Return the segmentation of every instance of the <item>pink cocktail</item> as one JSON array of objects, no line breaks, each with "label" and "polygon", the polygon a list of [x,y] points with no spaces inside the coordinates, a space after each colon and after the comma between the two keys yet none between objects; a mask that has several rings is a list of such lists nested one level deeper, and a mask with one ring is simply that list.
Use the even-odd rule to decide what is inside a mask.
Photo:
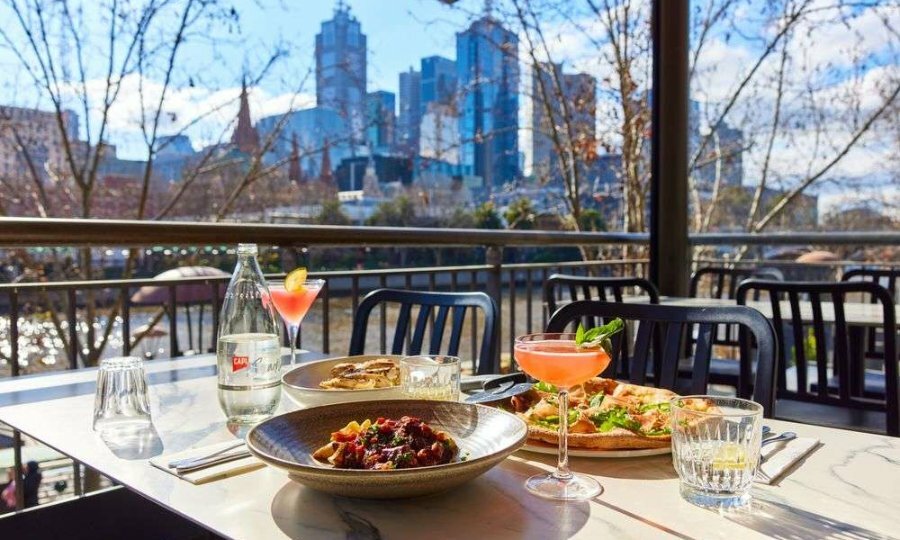
[{"label": "pink cocktail", "polygon": [[305,288],[299,292],[290,292],[283,289],[271,288],[270,291],[274,305],[286,324],[299,326],[310,307],[317,297],[319,290],[311,287]]},{"label": "pink cocktail", "polygon": [[320,279],[318,280],[306,280],[300,288],[293,290],[286,290],[284,281],[270,281],[268,285],[271,299],[275,307],[288,329],[291,349],[291,364],[295,364],[295,351],[297,335],[300,324],[326,282]]},{"label": "pink cocktail", "polygon": [[523,336],[516,339],[514,350],[515,360],[524,372],[541,381],[552,384],[558,388],[559,422],[558,437],[559,441],[558,466],[554,473],[533,475],[526,482],[526,488],[536,495],[556,500],[584,500],[592,498],[602,491],[600,484],[589,476],[573,474],[568,468],[567,438],[568,432],[568,392],[571,387],[581,384],[603,371],[611,363],[610,355],[601,347],[577,347],[575,334],[544,333]]}]

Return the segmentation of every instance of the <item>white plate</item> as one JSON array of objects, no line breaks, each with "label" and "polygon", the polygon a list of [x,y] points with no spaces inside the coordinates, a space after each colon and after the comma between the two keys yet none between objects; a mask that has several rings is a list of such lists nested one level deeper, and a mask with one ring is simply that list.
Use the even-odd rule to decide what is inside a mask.
[{"label": "white plate", "polygon": [[[614,450],[588,449],[582,449],[570,448],[567,454],[571,457],[604,458],[629,458],[670,454],[672,446],[660,448],[646,449]],[[544,454],[555,455],[559,452],[557,446],[553,445],[529,441],[520,449],[522,450]]]}]

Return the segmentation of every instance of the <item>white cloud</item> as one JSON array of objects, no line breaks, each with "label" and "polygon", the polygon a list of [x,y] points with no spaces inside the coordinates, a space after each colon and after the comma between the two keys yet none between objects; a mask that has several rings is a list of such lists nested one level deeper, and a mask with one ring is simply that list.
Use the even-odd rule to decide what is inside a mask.
[{"label": "white cloud", "polygon": [[[214,143],[223,138],[227,139],[229,130],[237,114],[239,104],[240,86],[215,89],[183,87],[170,87],[163,102],[159,133],[165,135],[183,132],[191,137],[195,148]],[[143,89],[138,75],[128,75],[121,82],[119,93],[109,112],[108,131],[107,139],[118,146],[119,157],[134,159],[146,158],[146,152],[141,133],[141,117],[146,118],[148,125],[155,113],[163,88],[160,82],[150,79],[143,79]],[[249,91],[249,100],[252,118],[254,122],[263,117],[315,105],[315,97],[307,93],[272,93],[260,87],[251,87]],[[91,114],[91,142],[96,143],[97,130],[101,117],[103,98],[106,85],[105,80],[88,80],[87,91]],[[73,100],[79,96],[75,87],[67,90],[67,96]],[[82,131],[87,124],[81,119]]]}]

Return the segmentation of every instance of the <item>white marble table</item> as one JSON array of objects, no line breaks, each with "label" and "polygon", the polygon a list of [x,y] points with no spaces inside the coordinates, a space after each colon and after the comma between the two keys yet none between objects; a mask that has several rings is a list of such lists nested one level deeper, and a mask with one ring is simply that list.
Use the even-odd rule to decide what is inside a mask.
[{"label": "white marble table", "polygon": [[[900,504],[900,439],[767,420],[776,431],[792,430],[803,436],[817,436],[824,444],[778,485],[754,487],[755,502],[746,510],[721,514],[690,505],[679,498],[677,479],[668,456],[620,460],[572,459],[573,469],[595,475],[605,488],[603,495],[586,503],[554,503],[529,495],[522,486],[524,479],[539,470],[552,470],[553,457],[519,452],[477,480],[450,492],[424,498],[387,502],[354,500],[323,495],[290,481],[283,472],[268,468],[204,485],[191,485],[149,465],[149,457],[230,439],[215,396],[215,379],[210,376],[156,383],[151,388],[151,401],[158,438],[141,451],[111,448],[91,431],[92,396],[88,394],[0,407],[0,420],[113,478],[134,491],[220,535],[232,538],[410,538],[420,534],[445,538],[718,538],[807,537],[866,538],[896,536]],[[0,395],[20,392],[1,382]]]}]

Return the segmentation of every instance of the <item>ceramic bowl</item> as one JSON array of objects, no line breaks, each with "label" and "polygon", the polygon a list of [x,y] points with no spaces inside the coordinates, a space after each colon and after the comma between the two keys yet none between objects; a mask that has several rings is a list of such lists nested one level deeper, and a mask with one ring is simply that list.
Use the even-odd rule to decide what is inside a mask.
[{"label": "ceramic bowl", "polygon": [[[466,482],[487,471],[523,445],[527,437],[527,425],[516,416],[495,408],[458,402],[415,400],[393,400],[374,402],[351,402],[328,405],[286,413],[257,424],[247,435],[247,446],[254,455],[267,464],[285,470],[292,479],[310,488],[341,496],[376,499],[413,497],[447,490]],[[448,432],[458,445],[465,460],[458,459],[448,464],[426,467],[380,471],[337,469],[312,457],[313,452],[330,440],[330,434],[350,422],[381,417],[397,419],[405,415],[419,417],[434,428]]]},{"label": "ceramic bowl", "polygon": [[331,378],[331,370],[334,365],[347,362],[358,363],[381,358],[388,358],[394,360],[398,365],[402,356],[398,355],[359,355],[333,358],[301,364],[282,376],[282,387],[285,393],[298,405],[304,408],[342,402],[394,399],[402,399],[402,393],[399,386],[387,388],[349,390],[339,389],[332,390],[320,388],[318,383]]}]

